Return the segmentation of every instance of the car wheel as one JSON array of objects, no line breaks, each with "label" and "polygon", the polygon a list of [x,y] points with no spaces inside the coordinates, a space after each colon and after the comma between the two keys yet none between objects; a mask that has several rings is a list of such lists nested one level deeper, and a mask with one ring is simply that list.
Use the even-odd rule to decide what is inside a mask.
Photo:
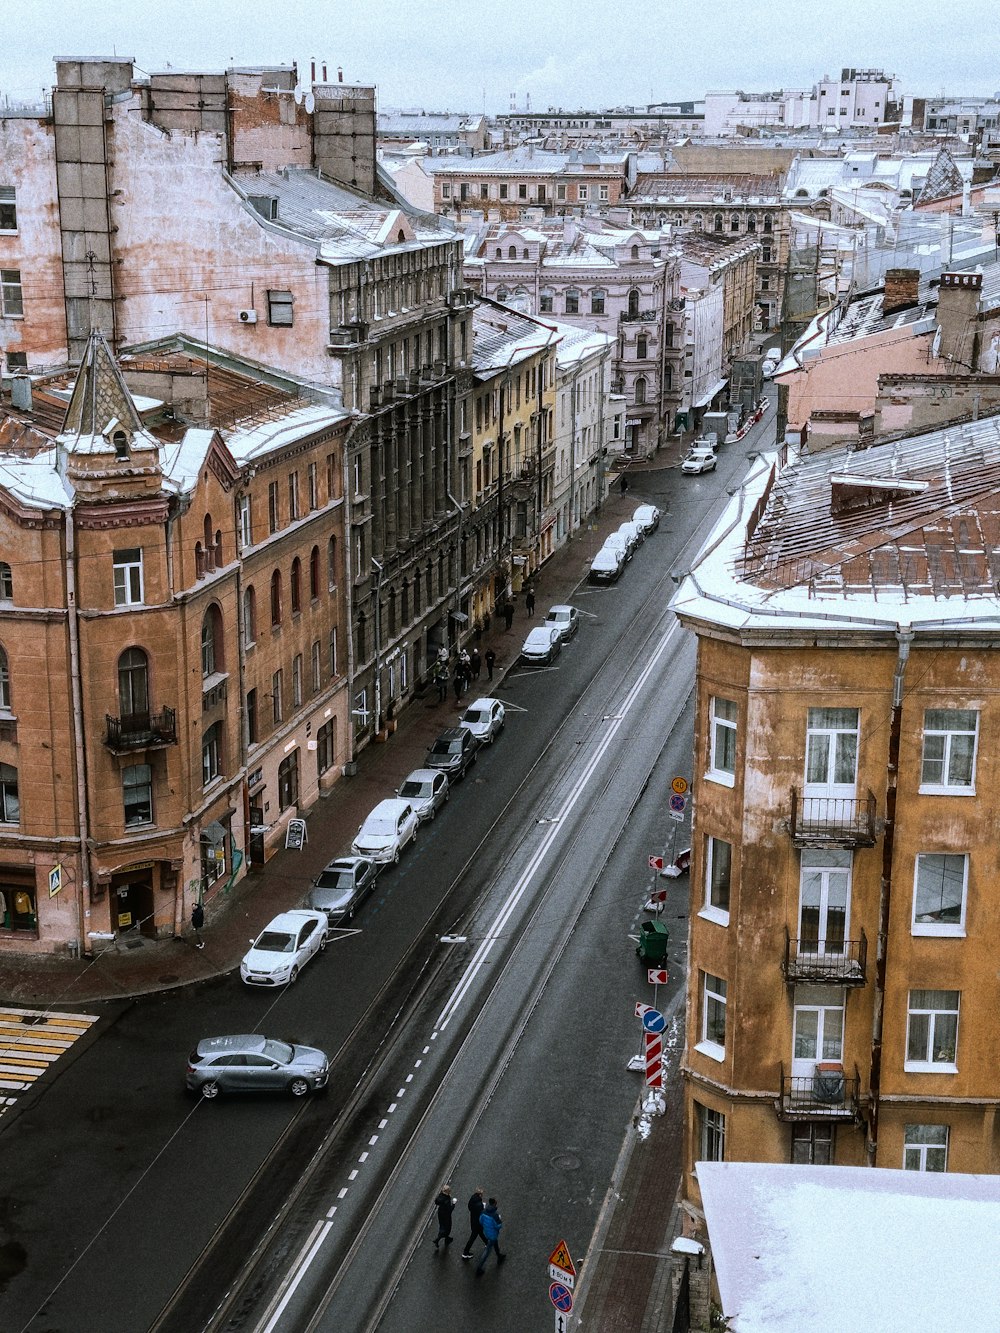
[{"label": "car wheel", "polygon": [[392,865],[398,865],[400,858],[400,851],[398,845],[394,850],[392,860]]},{"label": "car wheel", "polygon": [[305,1096],[309,1091],[309,1082],[304,1078],[298,1077],[292,1079],[289,1085],[289,1091],[292,1096],[299,1098]]},{"label": "car wheel", "polygon": [[201,1096],[206,1099],[213,1099],[217,1097],[220,1091],[218,1083],[213,1081],[205,1082],[201,1087]]},{"label": "car wheel", "polygon": [[327,946],[327,938],[325,932],[320,941],[319,948],[319,952],[324,952]]},{"label": "car wheel", "polygon": [[428,817],[428,823],[434,820],[436,816],[436,808],[432,803]]},{"label": "car wheel", "polygon": [[299,973],[299,968],[295,965],[291,970],[289,975],[288,984],[293,984],[297,981]]}]

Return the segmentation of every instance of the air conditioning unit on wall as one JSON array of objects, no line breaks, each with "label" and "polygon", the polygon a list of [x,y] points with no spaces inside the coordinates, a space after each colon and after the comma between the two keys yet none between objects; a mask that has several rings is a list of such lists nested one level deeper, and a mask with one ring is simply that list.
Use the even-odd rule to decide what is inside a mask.
[{"label": "air conditioning unit on wall", "polygon": [[256,324],[257,320],[257,314],[255,310],[251,309],[241,309],[238,313],[239,322],[246,324]]}]

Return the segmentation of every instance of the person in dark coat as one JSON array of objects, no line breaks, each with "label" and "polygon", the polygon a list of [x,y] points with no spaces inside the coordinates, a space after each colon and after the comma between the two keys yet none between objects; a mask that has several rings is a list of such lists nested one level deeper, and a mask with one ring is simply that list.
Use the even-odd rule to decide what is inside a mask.
[{"label": "person in dark coat", "polygon": [[453,1238],[451,1234],[452,1224],[452,1216],[456,1203],[449,1185],[444,1185],[434,1201],[437,1215],[438,1231],[434,1241],[434,1248],[438,1249],[439,1243],[443,1240],[446,1246],[452,1242]]},{"label": "person in dark coat", "polygon": [[197,949],[202,949],[205,947],[200,932],[204,925],[205,917],[203,906],[200,902],[196,902],[193,908],[191,918],[191,923],[195,936]]},{"label": "person in dark coat", "polygon": [[453,680],[453,684],[456,702],[460,700],[463,690],[463,677],[460,665],[456,670]]},{"label": "person in dark coat", "polygon": [[506,1254],[500,1250],[499,1243],[500,1232],[503,1222],[499,1212],[498,1202],[496,1198],[491,1196],[480,1217],[480,1225],[486,1244],[476,1269],[476,1277],[481,1276],[490,1252],[496,1251],[498,1266],[506,1260]]},{"label": "person in dark coat", "polygon": [[503,612],[506,630],[509,631],[512,627],[514,616],[514,607],[513,602],[508,599],[505,603],[503,608]]},{"label": "person in dark coat", "polygon": [[480,1222],[481,1215],[485,1206],[485,1199],[483,1187],[477,1187],[469,1199],[468,1204],[470,1223],[470,1234],[460,1257],[467,1260],[472,1258],[472,1247],[477,1238],[485,1241]]},{"label": "person in dark coat", "polygon": [[491,683],[494,678],[494,670],[496,658],[496,654],[492,648],[488,648],[485,654],[485,659],[488,675],[488,679]]},{"label": "person in dark coat", "polygon": [[481,673],[482,663],[482,659],[480,651],[478,647],[473,647],[470,657],[470,663],[471,675],[473,680],[478,680]]},{"label": "person in dark coat", "polygon": [[437,662],[434,668],[434,677],[437,688],[439,702],[444,702],[447,696],[448,676],[447,668],[441,663]]},{"label": "person in dark coat", "polygon": [[535,593],[532,585],[529,585],[526,591],[525,602],[526,610],[529,617],[533,615],[535,607]]}]

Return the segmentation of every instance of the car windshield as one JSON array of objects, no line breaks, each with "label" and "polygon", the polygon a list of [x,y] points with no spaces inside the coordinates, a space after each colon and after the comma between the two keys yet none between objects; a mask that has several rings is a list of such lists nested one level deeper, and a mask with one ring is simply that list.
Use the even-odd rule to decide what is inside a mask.
[{"label": "car windshield", "polygon": [[485,709],[475,708],[468,708],[463,716],[463,721],[472,722],[487,721],[487,713]]},{"label": "car windshield", "polygon": [[383,818],[367,820],[362,828],[360,837],[382,837],[393,836],[396,832],[396,826],[395,821]]},{"label": "car windshield", "polygon": [[287,1064],[291,1062],[294,1056],[294,1049],[290,1044],[269,1038],[265,1042],[262,1054],[268,1058],[282,1064]]},{"label": "car windshield", "polygon": [[568,621],[570,616],[568,611],[550,611],[545,620],[552,622],[557,622]]},{"label": "car windshield", "polygon": [[288,953],[294,952],[296,947],[296,936],[285,932],[268,930],[263,932],[256,942],[254,947],[258,950],[271,952]]},{"label": "car windshield", "polygon": [[435,754],[449,755],[461,752],[461,741],[457,740],[438,740],[434,745],[431,752]]},{"label": "car windshield", "polygon": [[407,798],[421,798],[431,795],[431,783],[424,781],[418,781],[406,780],[400,788],[400,796]]},{"label": "car windshield", "polygon": [[317,878],[316,887],[323,889],[346,889],[353,886],[353,875],[351,871],[342,868],[331,871],[324,870]]}]

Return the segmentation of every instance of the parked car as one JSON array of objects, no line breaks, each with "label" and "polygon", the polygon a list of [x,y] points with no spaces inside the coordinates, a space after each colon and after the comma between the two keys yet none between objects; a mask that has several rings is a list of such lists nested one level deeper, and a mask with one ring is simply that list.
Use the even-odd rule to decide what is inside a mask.
[{"label": "parked car", "polygon": [[491,744],[502,731],[505,723],[505,707],[497,698],[483,697],[470,704],[461,718],[459,725],[463,728],[469,730],[479,744]]},{"label": "parked car", "polygon": [[639,525],[647,535],[652,532],[657,530],[661,515],[659,508],[651,504],[645,504],[637,507],[634,512],[632,521]]},{"label": "parked car", "polygon": [[588,582],[592,584],[611,583],[617,582],[624,567],[625,561],[624,556],[619,548],[611,549],[603,546],[594,557],[588,575]]},{"label": "parked car", "polygon": [[456,727],[445,730],[435,741],[425,758],[425,767],[445,771],[451,783],[464,776],[468,768],[476,762],[478,743],[468,728]]},{"label": "parked car", "polygon": [[354,839],[351,850],[357,855],[367,857],[379,863],[398,863],[401,853],[411,841],[415,841],[419,822],[418,816],[408,800],[397,798],[388,798],[378,803],[368,815]]},{"label": "parked car", "polygon": [[397,796],[409,801],[416,813],[420,822],[433,820],[437,812],[449,799],[449,783],[447,774],[439,769],[420,768],[411,772],[397,790]]},{"label": "parked car", "polygon": [[561,650],[562,639],[559,630],[551,626],[543,625],[531,630],[522,646],[521,653],[522,662],[532,665],[550,664],[558,655]]},{"label": "parked car", "polygon": [[553,605],[547,613],[545,619],[545,626],[557,629],[563,642],[567,642],[577,633],[579,626],[579,612],[574,606],[566,604]]},{"label": "parked car", "polygon": [[354,856],[335,859],[328,863],[316,878],[306,900],[307,908],[325,913],[329,930],[351,921],[357,908],[374,889],[382,866],[370,858]]},{"label": "parked car", "polygon": [[716,469],[717,457],[714,450],[710,447],[694,445],[681,465],[681,473],[692,474],[698,474]]},{"label": "parked car", "polygon": [[623,561],[630,561],[634,548],[630,548],[626,538],[620,531],[615,531],[606,538],[602,549],[615,549],[620,551]]},{"label": "parked car", "polygon": [[221,1092],[252,1091],[287,1091],[298,1098],[325,1086],[329,1077],[329,1060],[322,1050],[254,1034],[210,1037],[202,1040],[188,1057],[186,1088],[209,1100]]},{"label": "parked car", "polygon": [[629,519],[620,525],[617,532],[625,538],[628,549],[633,552],[645,541],[645,533],[639,525]]},{"label": "parked car", "polygon": [[241,962],[240,975],[245,984],[253,986],[276,986],[294,983],[302,967],[315,955],[326,948],[327,923],[326,914],[311,910],[293,909],[277,915],[251,943],[251,947]]}]

